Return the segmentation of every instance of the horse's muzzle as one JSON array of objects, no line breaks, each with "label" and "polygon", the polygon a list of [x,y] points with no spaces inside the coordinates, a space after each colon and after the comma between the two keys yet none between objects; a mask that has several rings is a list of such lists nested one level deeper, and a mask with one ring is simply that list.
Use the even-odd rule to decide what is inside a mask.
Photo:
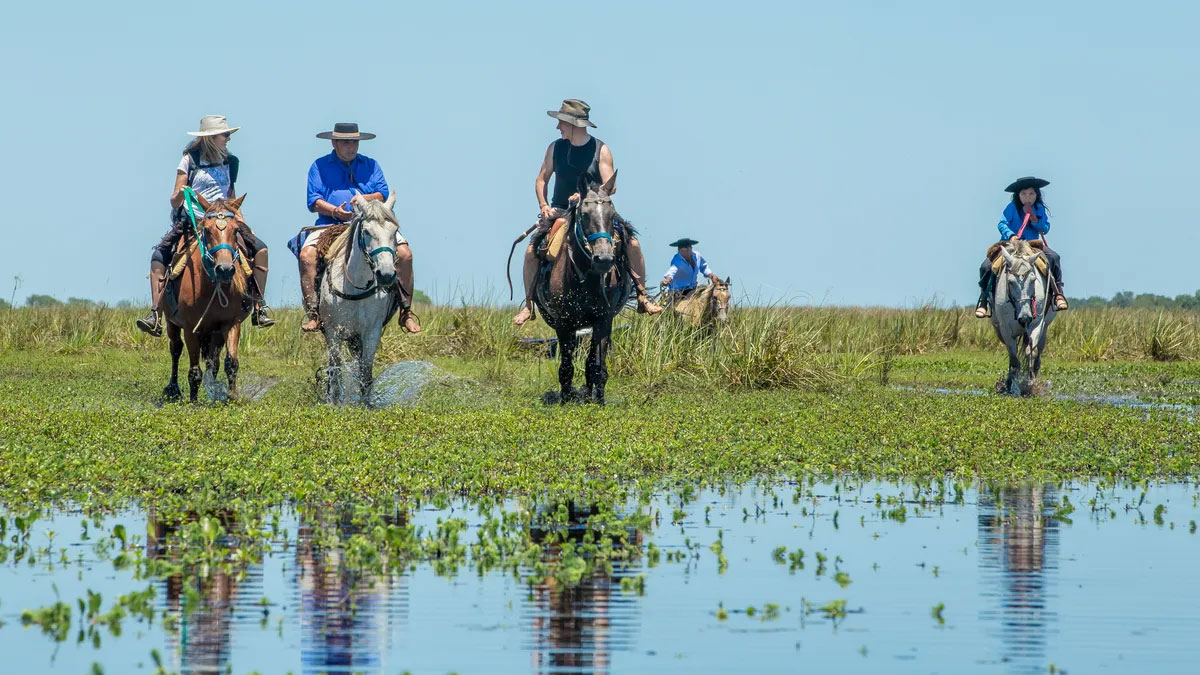
[{"label": "horse's muzzle", "polygon": [[592,256],[592,267],[600,272],[606,272],[611,269],[615,262],[615,257],[611,252],[609,253],[597,254]]},{"label": "horse's muzzle", "polygon": [[218,263],[214,265],[214,275],[219,282],[223,283],[227,283],[232,280],[235,270],[235,265],[232,262],[228,263]]},{"label": "horse's muzzle", "polygon": [[1032,314],[1026,314],[1022,313],[1017,317],[1017,321],[1019,325],[1023,328],[1028,328],[1032,322],[1033,318]]},{"label": "horse's muzzle", "polygon": [[375,273],[376,284],[381,287],[389,287],[396,281],[396,275],[394,272],[390,273],[385,273],[377,270]]}]

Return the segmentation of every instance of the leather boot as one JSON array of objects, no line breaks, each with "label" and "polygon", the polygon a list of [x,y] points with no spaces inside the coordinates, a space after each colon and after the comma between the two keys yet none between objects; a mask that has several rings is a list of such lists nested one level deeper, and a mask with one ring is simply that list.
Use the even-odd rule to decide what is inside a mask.
[{"label": "leather boot", "polygon": [[258,293],[256,306],[251,316],[252,325],[264,328],[273,326],[276,322],[269,315],[269,307],[265,300],[265,290],[269,267],[268,250],[264,248],[259,251],[253,260],[253,280]]},{"label": "leather boot", "polygon": [[161,337],[163,331],[160,307],[163,293],[166,283],[166,266],[159,262],[153,260],[149,277],[151,289],[151,308],[149,313],[144,317],[137,320],[136,324],[139,329],[155,337]]}]

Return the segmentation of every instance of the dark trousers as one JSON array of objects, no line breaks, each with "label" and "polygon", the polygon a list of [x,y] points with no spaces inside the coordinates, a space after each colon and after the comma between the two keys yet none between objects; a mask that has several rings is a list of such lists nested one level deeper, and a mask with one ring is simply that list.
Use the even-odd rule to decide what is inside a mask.
[{"label": "dark trousers", "polygon": [[[183,220],[175,220],[171,227],[152,251],[151,261],[160,263],[165,266],[169,264],[175,248],[178,242],[190,228],[190,222]],[[259,251],[266,248],[265,244],[255,235],[249,227],[243,223],[239,223],[239,232],[247,249],[246,254],[253,259]]]},{"label": "dark trousers", "polygon": [[[1065,293],[1062,277],[1061,259],[1058,253],[1046,246],[1044,246],[1042,250],[1049,262],[1051,274],[1055,281],[1057,293]],[[992,278],[992,265],[991,261],[985,259],[981,265],[979,271],[979,286],[981,290],[981,295],[986,294]]]}]

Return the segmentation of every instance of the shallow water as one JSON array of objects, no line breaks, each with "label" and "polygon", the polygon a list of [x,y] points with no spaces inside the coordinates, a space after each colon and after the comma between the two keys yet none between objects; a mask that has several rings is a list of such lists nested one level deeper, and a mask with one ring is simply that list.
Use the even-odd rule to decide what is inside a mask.
[{"label": "shallow water", "polygon": [[[241,566],[245,577],[217,572],[196,593],[181,576],[147,583],[115,568],[103,543],[118,523],[128,533],[131,555],[158,556],[146,533],[161,541],[167,533],[152,513],[136,510],[108,517],[83,540],[82,514],[59,512],[38,519],[27,538],[34,553],[15,560],[13,513],[8,514],[7,552],[0,570],[0,646],[6,672],[85,672],[98,661],[106,673],[153,672],[151,649],[158,649],[167,669],[188,672],[404,672],[578,672],[611,671],[795,672],[802,669],[859,672],[1046,672],[1051,664],[1069,672],[1192,672],[1200,653],[1200,592],[1197,487],[1176,484],[1102,490],[1089,484],[967,489],[960,500],[950,486],[939,505],[937,487],[874,483],[759,486],[704,490],[687,499],[662,493],[652,501],[654,524],[634,534],[633,541],[659,551],[586,574],[576,586],[524,582],[525,575],[460,567],[455,575],[427,561],[384,573],[354,569],[344,548],[355,528],[341,512],[322,515],[322,524],[282,509],[278,531],[261,562]],[[126,617],[119,637],[102,629],[98,647],[75,638],[83,626],[74,603],[90,589],[103,595],[105,608],[119,595],[153,584],[156,615],[152,625]],[[68,638],[57,643],[37,626],[22,627],[21,610],[51,605],[58,597],[74,609]],[[425,508],[396,516],[431,529],[448,516],[468,519],[463,541],[472,541],[484,517],[466,503]],[[338,533],[329,541],[316,524]],[[164,629],[163,612],[179,627]]]}]

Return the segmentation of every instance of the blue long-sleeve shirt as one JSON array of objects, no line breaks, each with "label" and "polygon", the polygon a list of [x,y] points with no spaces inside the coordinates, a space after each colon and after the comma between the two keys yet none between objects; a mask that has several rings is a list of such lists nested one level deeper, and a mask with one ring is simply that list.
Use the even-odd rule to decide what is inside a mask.
[{"label": "blue long-sleeve shirt", "polygon": [[[356,190],[363,194],[381,193],[385,200],[389,195],[389,188],[381,168],[375,160],[359,153],[349,165],[339,159],[333,151],[314,161],[308,173],[307,186],[307,208],[312,211],[317,200],[322,199],[336,207],[348,203]],[[314,225],[328,225],[341,222],[329,216],[319,214]]]},{"label": "blue long-sleeve shirt", "polygon": [[[1023,211],[1018,211],[1016,205],[1010,202],[1006,207],[998,226],[1002,240],[1007,240],[1016,235],[1021,228],[1024,217]],[[1035,221],[1031,218],[1022,235],[1022,240],[1036,240],[1042,235],[1047,234],[1050,228],[1050,222],[1044,206],[1036,203],[1033,207],[1033,214],[1039,219]]]},{"label": "blue long-sleeve shirt", "polygon": [[670,266],[664,277],[669,279],[669,289],[673,291],[681,291],[697,287],[701,276],[707,276],[712,273],[706,260],[698,251],[692,250],[692,261],[687,261],[678,253],[672,258]]}]

